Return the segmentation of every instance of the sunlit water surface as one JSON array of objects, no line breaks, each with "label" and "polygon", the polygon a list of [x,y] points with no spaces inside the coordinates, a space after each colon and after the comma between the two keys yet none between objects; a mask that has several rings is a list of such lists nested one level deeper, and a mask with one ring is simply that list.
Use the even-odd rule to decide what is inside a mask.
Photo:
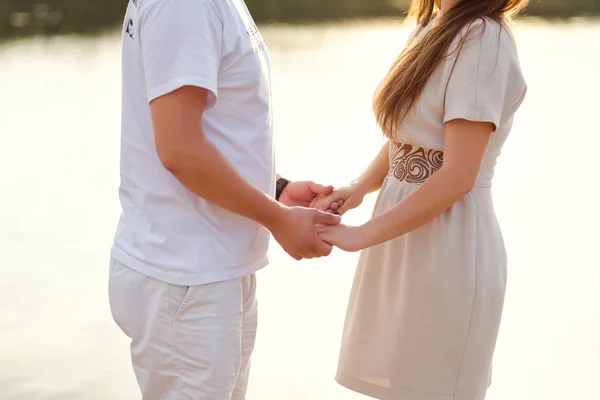
[{"label": "sunlit water surface", "polygon": [[[0,271],[0,400],[128,400],[140,398],[129,361],[128,342],[111,320],[107,299],[108,252],[120,210],[117,197],[120,103],[119,36],[114,34],[94,39],[67,38],[20,41],[0,47]],[[600,23],[592,21],[557,23],[521,20],[517,31],[522,62],[530,90],[499,163],[494,184],[495,203],[509,252],[509,283],[504,318],[495,359],[493,384],[487,400],[600,400],[600,270],[599,163]],[[273,62],[278,171],[294,179],[309,179],[340,185],[356,177],[382,144],[370,110],[371,94],[410,32],[402,23],[375,21],[299,27],[263,27]],[[260,326],[248,400],[361,399],[333,382],[346,303],[357,255],[337,251],[327,259],[295,263],[275,245],[271,251],[272,265],[259,274]],[[375,197],[369,197],[362,208],[347,215],[347,223],[359,223],[369,217]]]}]

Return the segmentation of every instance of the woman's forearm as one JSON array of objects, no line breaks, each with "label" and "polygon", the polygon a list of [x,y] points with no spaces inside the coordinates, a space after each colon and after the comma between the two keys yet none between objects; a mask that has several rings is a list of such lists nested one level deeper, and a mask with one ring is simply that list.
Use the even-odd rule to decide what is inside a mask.
[{"label": "woman's forearm", "polygon": [[352,182],[352,185],[356,187],[362,194],[367,194],[376,191],[380,189],[389,169],[389,149],[390,141],[388,140],[383,146],[377,155],[371,163],[365,170],[358,179]]},{"label": "woman's forearm", "polygon": [[420,227],[433,220],[449,208],[472,189],[458,174],[442,168],[428,179],[420,188],[387,211],[370,220],[361,227],[364,233],[366,242],[364,248],[370,247],[390,240]]}]

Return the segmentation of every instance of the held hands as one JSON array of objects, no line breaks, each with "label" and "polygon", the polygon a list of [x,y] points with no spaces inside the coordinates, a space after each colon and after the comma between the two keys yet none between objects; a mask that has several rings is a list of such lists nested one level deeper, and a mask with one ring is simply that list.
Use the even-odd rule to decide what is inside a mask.
[{"label": "held hands", "polygon": [[324,241],[347,252],[356,252],[368,247],[368,237],[363,227],[361,226],[350,226],[342,224],[339,224],[334,226],[319,226],[317,230],[319,237]]},{"label": "held hands", "polygon": [[[352,184],[332,191],[329,195],[322,195],[315,197],[310,206],[321,211],[334,212],[337,214],[342,215],[348,211],[357,207],[362,203],[366,193],[358,184]],[[320,238],[327,243],[348,252],[354,252],[359,251],[367,247],[368,239],[367,235],[363,227],[351,226],[340,224],[333,226],[318,226],[317,231]]]},{"label": "held hands", "polygon": [[[292,207],[308,207],[313,208],[312,203],[320,196],[326,196],[331,195],[334,190],[333,186],[326,186],[317,184],[311,181],[303,181],[295,182],[293,181],[288,184],[280,195],[279,201],[283,204]],[[335,210],[343,204],[342,200],[333,202],[330,206]],[[327,209],[323,209],[320,211],[327,211]]]},{"label": "held hands", "polygon": [[[295,181],[288,184],[279,197],[279,202],[284,205],[282,215],[270,229],[274,237],[287,253],[296,260],[316,258],[330,255],[332,246],[320,239],[317,233],[317,226],[326,226],[339,224],[341,220],[339,216],[308,208],[313,200],[318,196],[327,196],[333,192],[333,186],[323,186],[310,181]],[[336,209],[344,203],[337,202],[332,207]]]},{"label": "held hands", "polygon": [[332,186],[324,186],[308,181],[289,183],[281,194],[279,200],[284,205],[282,214],[270,228],[274,237],[287,253],[296,260],[316,258],[330,255],[333,245],[343,250],[351,252],[360,250],[365,247],[366,237],[361,228],[341,225],[341,217],[332,213],[343,214],[349,210],[357,207],[362,203],[364,195],[355,184],[335,190]]},{"label": "held hands", "polygon": [[325,193],[315,197],[309,207],[323,211],[334,212],[340,215],[346,214],[346,212],[359,206],[363,201],[365,194],[357,185],[350,185],[335,190],[329,193]]},{"label": "held hands", "polygon": [[321,226],[332,226],[341,223],[341,217],[333,214],[302,207],[290,207],[282,206],[282,212],[273,224],[269,228],[273,236],[286,252],[296,260],[316,258],[326,256],[330,254],[332,250],[332,246],[321,239],[317,233],[317,229]]}]

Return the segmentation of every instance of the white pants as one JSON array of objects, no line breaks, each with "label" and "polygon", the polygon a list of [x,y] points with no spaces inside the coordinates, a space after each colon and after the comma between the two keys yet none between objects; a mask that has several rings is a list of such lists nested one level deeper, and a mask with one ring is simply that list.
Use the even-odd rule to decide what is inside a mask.
[{"label": "white pants", "polygon": [[197,286],[181,286],[169,284],[146,276],[112,260],[110,268],[109,299],[114,320],[131,340],[131,356],[136,377],[144,400],[245,400],[250,364],[250,357],[254,347],[257,323],[256,279],[254,274],[238,279]]}]

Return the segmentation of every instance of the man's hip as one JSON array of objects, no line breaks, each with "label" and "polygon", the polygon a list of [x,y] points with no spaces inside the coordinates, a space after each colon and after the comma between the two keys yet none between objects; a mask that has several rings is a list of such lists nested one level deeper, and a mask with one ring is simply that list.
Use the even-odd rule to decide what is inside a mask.
[{"label": "man's hip", "polygon": [[231,280],[195,286],[174,285],[149,277],[111,259],[109,286],[110,305],[114,320],[131,340],[131,356],[137,380],[145,400],[215,400],[244,399],[249,371],[249,359],[254,346],[257,320],[256,279],[254,274]]}]

